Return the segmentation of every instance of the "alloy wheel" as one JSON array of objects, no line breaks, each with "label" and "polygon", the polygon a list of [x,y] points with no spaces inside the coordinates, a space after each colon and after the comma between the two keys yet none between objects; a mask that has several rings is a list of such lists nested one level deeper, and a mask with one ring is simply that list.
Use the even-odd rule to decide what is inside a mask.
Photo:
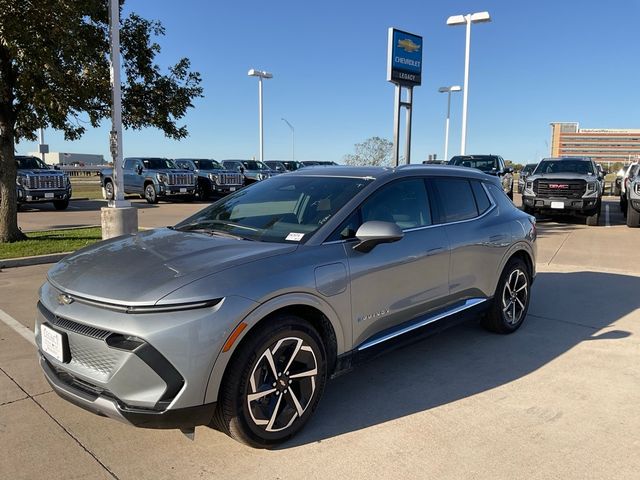
[{"label": "alloy wheel", "polygon": [[502,310],[505,320],[511,325],[515,325],[519,323],[526,309],[528,293],[528,282],[526,274],[518,268],[511,272],[505,283],[502,296]]},{"label": "alloy wheel", "polygon": [[267,432],[278,432],[289,428],[296,420],[300,418],[311,404],[316,390],[316,378],[318,374],[318,362],[315,354],[311,346],[306,344],[301,338],[291,336],[280,339],[261,354],[252,371],[248,382],[246,399],[248,411],[253,422],[257,427]]}]

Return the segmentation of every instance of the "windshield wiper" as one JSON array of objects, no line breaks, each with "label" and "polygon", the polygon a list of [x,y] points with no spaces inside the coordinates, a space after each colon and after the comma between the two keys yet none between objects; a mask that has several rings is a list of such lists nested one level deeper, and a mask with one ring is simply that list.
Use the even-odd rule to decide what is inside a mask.
[{"label": "windshield wiper", "polygon": [[[254,239],[224,231],[219,230],[215,230],[205,225],[218,222],[220,221],[207,221],[205,222],[196,222],[179,227],[167,227],[173,230],[182,231],[186,231],[205,234],[212,236],[218,236],[235,239],[242,240],[254,241]],[[228,222],[231,224],[233,222]]]}]

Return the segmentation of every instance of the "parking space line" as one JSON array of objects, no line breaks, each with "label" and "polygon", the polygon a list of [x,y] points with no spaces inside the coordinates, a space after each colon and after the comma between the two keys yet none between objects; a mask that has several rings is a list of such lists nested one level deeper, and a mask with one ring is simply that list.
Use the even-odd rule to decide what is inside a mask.
[{"label": "parking space line", "polygon": [[605,207],[605,226],[607,227],[611,227],[610,220],[610,211],[608,203]]},{"label": "parking space line", "polygon": [[34,347],[36,346],[34,333],[28,328],[23,325],[8,314],[0,309],[0,320],[17,333],[32,344]]}]

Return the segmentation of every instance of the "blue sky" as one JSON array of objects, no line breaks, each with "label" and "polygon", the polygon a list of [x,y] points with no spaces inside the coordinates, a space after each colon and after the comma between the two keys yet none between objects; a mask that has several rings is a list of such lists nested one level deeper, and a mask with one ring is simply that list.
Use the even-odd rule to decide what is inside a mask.
[{"label": "blue sky", "polygon": [[[464,69],[464,26],[446,27],[447,16],[489,10],[493,22],[472,26],[467,153],[497,153],[522,164],[548,154],[551,121],[578,121],[584,128],[640,128],[640,102],[637,19],[640,15],[640,0],[596,1],[490,1],[339,1],[215,2],[200,0],[156,2],[128,0],[124,12],[134,11],[147,18],[160,20],[166,29],[158,62],[164,67],[184,56],[191,58],[193,69],[202,73],[204,94],[181,122],[187,125],[191,136],[181,141],[168,140],[159,130],[125,131],[124,156],[138,155],[176,157],[243,158],[258,157],[258,80],[247,76],[249,68],[265,69],[275,75],[264,83],[265,159],[291,159],[291,131],[281,119],[286,118],[295,128],[296,160],[341,160],[356,144],[372,136],[392,138],[394,86],[386,81],[387,28],[394,27],[423,36],[423,84],[414,89],[412,163],[418,163],[434,152],[443,158],[446,94],[438,94],[438,86],[462,84]],[[108,154],[108,121],[101,128],[89,131],[80,141],[66,142],[58,131],[46,130],[46,140],[52,151]],[[459,153],[462,93],[453,95],[449,153]],[[37,150],[37,144],[25,141],[17,146],[18,154]]]}]

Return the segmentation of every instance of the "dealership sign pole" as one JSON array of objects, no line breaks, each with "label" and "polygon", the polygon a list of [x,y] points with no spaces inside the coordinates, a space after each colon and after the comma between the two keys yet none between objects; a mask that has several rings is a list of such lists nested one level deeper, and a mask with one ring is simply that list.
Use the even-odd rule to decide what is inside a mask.
[{"label": "dealership sign pole", "polygon": [[[405,163],[410,164],[411,132],[413,94],[413,87],[421,85],[422,63],[422,37],[393,28],[389,28],[388,35],[387,81],[395,83],[393,159],[394,166],[398,166],[399,160],[400,116],[401,107],[406,107],[406,130],[405,153]],[[407,91],[407,101],[402,101],[402,90],[403,86]]]}]

